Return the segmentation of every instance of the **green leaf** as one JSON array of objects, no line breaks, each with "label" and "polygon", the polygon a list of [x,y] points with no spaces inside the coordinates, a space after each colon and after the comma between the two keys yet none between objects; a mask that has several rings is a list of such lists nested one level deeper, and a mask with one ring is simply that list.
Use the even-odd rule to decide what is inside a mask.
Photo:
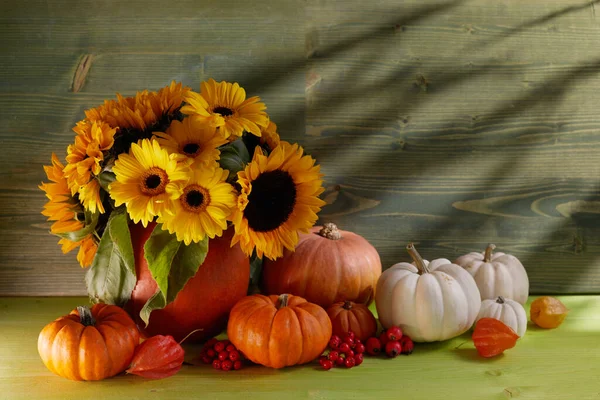
[{"label": "green leaf", "polygon": [[238,139],[228,145],[236,151],[238,156],[241,158],[244,163],[249,163],[251,160],[251,158],[247,148],[243,141],[244,140]]},{"label": "green leaf", "polygon": [[260,138],[256,136],[253,134],[246,132],[243,133],[242,140],[244,144],[244,145],[249,153],[249,157],[250,161],[253,158],[256,147],[259,146],[263,149],[263,152],[268,153],[266,148],[260,146]]},{"label": "green leaf", "polygon": [[222,168],[231,171],[227,180],[230,183],[237,181],[237,173],[245,168],[246,164],[250,162],[251,158],[245,145],[242,140],[239,139],[220,148],[220,158],[219,163]]},{"label": "green leaf", "polygon": [[65,238],[73,242],[77,242],[83,239],[89,235],[94,232],[95,229],[98,222],[99,214],[98,212],[92,213],[86,210],[84,213],[85,218],[84,223],[84,227],[77,231],[61,233],[57,233],[56,235],[62,238]]},{"label": "green leaf", "polygon": [[260,281],[261,275],[262,273],[263,259],[258,257],[255,252],[254,252],[250,260],[250,279],[252,283],[257,285]]},{"label": "green leaf", "polygon": [[144,246],[145,257],[151,274],[158,286],[158,290],[146,303],[140,312],[140,316],[147,326],[152,310],[161,309],[174,300],[190,278],[194,276],[204,261],[208,252],[208,237],[198,243],[193,242],[187,246],[182,242],[176,240],[176,236],[169,233],[157,225]]},{"label": "green leaf", "polygon": [[135,260],[131,236],[129,228],[127,213],[126,209],[124,206],[114,210],[111,214],[107,228],[110,232],[110,236],[121,256],[125,267],[127,267],[131,273],[135,276],[136,272],[135,265]]},{"label": "green leaf", "polygon": [[257,257],[256,252],[254,252],[250,260],[250,282],[249,287],[248,294],[260,293],[259,285],[261,279],[263,264],[263,259]]},{"label": "green leaf", "polygon": [[135,263],[132,244],[128,224],[127,214],[123,208],[112,212],[99,244],[98,249],[91,266],[86,275],[86,283],[90,300],[94,303],[102,302],[107,304],[124,305],[130,298],[136,283]]},{"label": "green leaf", "polygon": [[105,170],[105,171],[101,172],[97,177],[97,179],[101,187],[107,192],[109,192],[109,185],[116,180],[116,176],[113,172]]},{"label": "green leaf", "polygon": [[203,263],[208,253],[208,237],[197,243],[192,242],[187,246],[182,243],[179,250],[175,255],[169,278],[169,283],[167,295],[167,303],[174,301],[178,293],[185,285],[197,272],[199,268]]},{"label": "green leaf", "polygon": [[245,164],[243,163],[242,159],[232,152],[228,152],[224,153],[222,151],[219,162],[220,167],[224,169],[229,170],[229,175],[226,182],[231,183],[237,181],[237,173],[245,168]]}]

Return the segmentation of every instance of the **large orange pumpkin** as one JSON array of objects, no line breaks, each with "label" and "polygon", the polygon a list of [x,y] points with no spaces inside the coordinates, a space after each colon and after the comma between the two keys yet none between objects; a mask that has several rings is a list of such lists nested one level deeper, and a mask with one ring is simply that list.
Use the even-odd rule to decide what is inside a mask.
[{"label": "large orange pumpkin", "polygon": [[227,332],[230,341],[252,361],[268,367],[279,368],[307,363],[317,358],[327,346],[332,333],[331,322],[324,309],[297,296],[284,294],[277,296],[252,295],[240,300],[231,311]]},{"label": "large orange pumpkin", "polygon": [[380,257],[375,248],[364,238],[354,233],[340,230],[331,222],[321,227],[314,227],[309,234],[302,234],[294,252],[285,251],[284,256],[274,261],[266,259],[263,266],[262,285],[263,291],[268,294],[289,293],[303,297],[309,301],[326,308],[337,302],[348,300],[369,305],[373,299],[378,279],[382,272]]},{"label": "large orange pumpkin", "polygon": [[326,310],[332,322],[332,333],[340,336],[349,331],[355,333],[356,337],[365,342],[369,338],[375,336],[377,331],[377,321],[366,305],[348,301],[336,303]]},{"label": "large orange pumpkin", "polygon": [[195,276],[190,279],[174,300],[163,309],[155,310],[151,313],[148,327],[144,328],[144,324],[139,317],[139,313],[146,302],[157,291],[157,285],[151,275],[144,257],[144,245],[156,224],[149,224],[147,228],[137,225],[131,226],[131,233],[136,265],[137,283],[132,294],[129,306],[139,325],[149,335],[172,335],[178,342],[195,329],[204,329],[190,336],[186,341],[199,341],[213,336],[219,333],[226,327],[228,314],[237,301],[247,295],[250,271],[249,258],[243,253],[238,245],[230,247],[233,229],[226,230],[221,238],[210,239],[208,255]]},{"label": "large orange pumpkin", "polygon": [[59,318],[44,327],[38,338],[38,351],[43,362],[49,370],[58,375],[73,380],[99,380],[113,376],[125,370],[132,360],[135,348],[139,342],[139,332],[134,322],[124,310],[116,306],[103,304],[96,304],[90,309],[86,307],[79,307],[67,315]]}]

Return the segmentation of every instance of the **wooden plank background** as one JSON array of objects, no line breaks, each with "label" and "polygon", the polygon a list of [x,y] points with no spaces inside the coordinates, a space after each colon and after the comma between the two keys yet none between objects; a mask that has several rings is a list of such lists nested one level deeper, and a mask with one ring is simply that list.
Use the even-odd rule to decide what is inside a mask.
[{"label": "wooden plank background", "polygon": [[[600,293],[600,65],[600,1],[558,0],[335,1],[316,0],[216,1],[156,1],[28,0],[0,2],[0,295],[84,295],[83,272],[72,255],[63,256],[40,211],[45,200],[37,186],[45,177],[41,166],[49,163],[51,151],[63,156],[74,135],[69,129],[83,116],[83,111],[120,92],[127,96],[142,88],[157,89],[175,79],[198,90],[200,81],[210,78],[238,81],[251,94],[263,97],[271,116],[287,139],[299,142],[319,160],[326,175],[326,207],[320,216],[365,236],[379,249],[385,267],[408,258],[403,248],[408,241],[416,241],[424,256],[453,258],[468,251],[482,250],[489,241],[521,258],[528,271],[533,293]],[[91,65],[79,90],[73,92],[74,73],[84,57]]]}]

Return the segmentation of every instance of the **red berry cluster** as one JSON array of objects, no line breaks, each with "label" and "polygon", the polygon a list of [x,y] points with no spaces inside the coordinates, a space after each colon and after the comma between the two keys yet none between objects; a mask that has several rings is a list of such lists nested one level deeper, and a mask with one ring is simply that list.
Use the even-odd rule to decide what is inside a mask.
[{"label": "red berry cluster", "polygon": [[393,326],[382,332],[379,337],[372,337],[367,340],[366,346],[366,350],[369,355],[376,356],[384,352],[389,357],[393,358],[401,354],[408,355],[412,353],[414,348],[414,344],[410,337],[403,335],[402,329],[396,326]]},{"label": "red berry cluster", "polygon": [[224,340],[220,341],[215,338],[213,338],[208,341],[204,345],[199,356],[203,363],[212,365],[214,369],[226,371],[234,370],[238,370],[242,368],[242,355],[232,343],[228,340]]},{"label": "red berry cluster", "polygon": [[319,362],[323,369],[328,370],[336,366],[350,368],[361,365],[364,359],[365,345],[360,340],[356,338],[354,332],[349,331],[341,336],[335,335],[330,338],[328,353],[319,358]]}]

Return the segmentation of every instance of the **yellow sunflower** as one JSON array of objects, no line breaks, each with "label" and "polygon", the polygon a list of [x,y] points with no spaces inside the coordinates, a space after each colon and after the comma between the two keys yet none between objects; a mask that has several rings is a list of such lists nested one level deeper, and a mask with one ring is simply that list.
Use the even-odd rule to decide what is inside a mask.
[{"label": "yellow sunflower", "polygon": [[132,145],[129,152],[121,154],[116,161],[113,170],[116,176],[116,181],[110,184],[109,190],[111,198],[115,201],[115,206],[126,204],[127,210],[132,220],[137,223],[141,221],[144,228],[156,216],[160,216],[164,212],[172,212],[173,200],[178,198],[182,194],[183,188],[188,181],[189,169],[182,164],[178,164],[174,158],[170,157],[166,149],[161,148],[156,140],[144,139]]},{"label": "yellow sunflower", "polygon": [[174,201],[173,214],[163,214],[158,218],[158,222],[163,224],[161,229],[168,230],[171,234],[175,233],[178,240],[188,245],[193,241],[197,243],[206,237],[213,238],[221,235],[227,227],[227,219],[236,203],[234,187],[225,182],[229,172],[218,167],[205,167],[193,169],[191,178],[179,199]]},{"label": "yellow sunflower", "polygon": [[266,127],[269,121],[265,104],[261,102],[259,97],[253,97],[246,99],[246,94],[244,89],[240,87],[238,83],[231,83],[223,81],[218,83],[211,78],[208,82],[201,82],[201,90],[200,94],[190,91],[183,97],[187,104],[181,108],[181,112],[192,116],[213,127],[218,127],[221,134],[226,138],[230,136],[242,136],[243,131],[247,131],[261,137],[261,127]]},{"label": "yellow sunflower", "polygon": [[159,144],[171,154],[176,154],[180,155],[182,159],[187,159],[194,163],[212,163],[220,158],[220,151],[216,148],[228,142],[214,128],[207,125],[198,120],[190,118],[185,118],[182,122],[174,120],[165,133],[161,132],[154,132]]},{"label": "yellow sunflower", "polygon": [[261,131],[260,144],[265,144],[272,150],[277,147],[280,143],[280,137],[277,131],[277,125],[271,121],[270,121],[267,127],[262,129]]},{"label": "yellow sunflower", "polygon": [[111,128],[106,124],[102,122],[95,122],[91,123],[84,121],[80,121],[73,130],[77,133],[74,144],[68,146],[67,153],[67,165],[64,169],[64,176],[65,176],[72,195],[78,193],[85,198],[84,202],[85,208],[95,213],[98,209],[102,214],[105,211],[100,198],[100,188],[93,176],[100,174],[102,167],[101,165],[104,160],[104,152],[108,150],[113,146],[116,129]]},{"label": "yellow sunflower", "polygon": [[317,214],[325,203],[317,197],[324,191],[319,166],[315,166],[315,160],[311,157],[303,154],[303,149],[297,144],[292,145],[282,141],[267,158],[258,146],[252,160],[243,171],[238,172],[238,183],[241,188],[236,207],[231,218],[235,226],[235,234],[232,240],[232,245],[239,242],[242,249],[249,256],[255,248],[259,257],[265,256],[271,259],[283,256],[283,247],[293,251],[298,241],[298,232],[308,232],[318,219]]},{"label": "yellow sunflower", "polygon": [[[48,217],[48,221],[55,221],[51,227],[51,232],[55,234],[74,232],[81,229],[85,226],[78,218],[78,213],[83,211],[81,206],[76,199],[73,198],[63,171],[64,166],[53,152],[52,157],[52,166],[44,166],[48,179],[53,183],[42,183],[39,187],[46,193],[46,197],[50,200],[45,204],[42,214]],[[80,248],[77,258],[81,266],[84,267],[90,266],[97,250],[97,243],[91,233],[80,241],[74,242],[64,238],[59,240],[62,250],[64,254],[80,246]]]},{"label": "yellow sunflower", "polygon": [[190,88],[184,86],[180,83],[176,84],[173,80],[170,85],[161,89],[157,92],[153,92],[146,90],[139,92],[133,97],[124,97],[117,93],[117,100],[105,100],[103,105],[85,111],[86,117],[89,121],[104,121],[114,128],[129,129],[143,131],[160,122],[165,116],[169,116],[177,111],[183,102],[183,98]]}]

